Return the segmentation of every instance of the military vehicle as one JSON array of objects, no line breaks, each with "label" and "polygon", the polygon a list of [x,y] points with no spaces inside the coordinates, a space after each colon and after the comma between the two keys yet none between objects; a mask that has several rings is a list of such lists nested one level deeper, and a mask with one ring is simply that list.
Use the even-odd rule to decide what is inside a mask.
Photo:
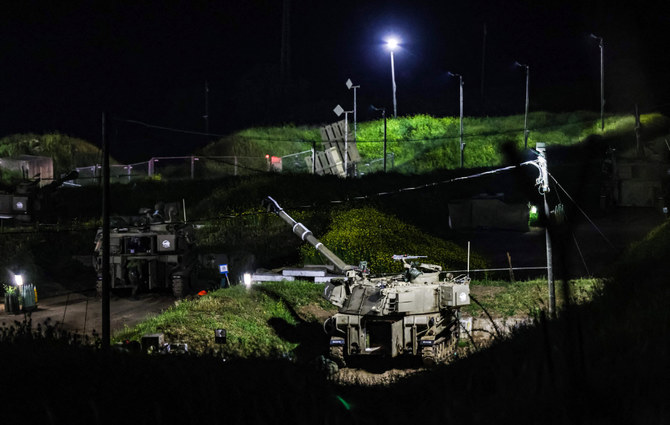
[{"label": "military vehicle", "polygon": [[290,225],[296,235],[313,246],[343,277],[332,279],[324,288],[323,296],[340,310],[324,323],[324,330],[330,334],[330,357],[341,366],[345,366],[348,359],[376,356],[382,358],[419,357],[427,367],[445,361],[455,352],[460,334],[460,307],[470,304],[469,277],[464,275],[456,277],[443,271],[440,265],[419,263],[411,260],[425,258],[420,256],[394,255],[392,259],[403,262],[404,272],[399,275],[371,277],[366,262],[361,262],[358,267],[346,263],[326,247],[302,224],[292,219],[272,197],[266,197],[264,204],[268,211],[277,215]]},{"label": "military vehicle", "polygon": [[[144,292],[162,288],[171,290],[175,298],[181,298],[195,278],[198,260],[195,251],[194,229],[191,224],[179,221],[179,203],[157,203],[153,211],[147,208],[139,209],[140,216],[126,217],[117,216],[110,219],[110,257],[111,289],[130,289],[134,296],[138,291]],[[95,240],[95,252],[96,256],[95,267],[98,274],[97,289],[99,296],[102,291],[102,229],[98,229]]]}]

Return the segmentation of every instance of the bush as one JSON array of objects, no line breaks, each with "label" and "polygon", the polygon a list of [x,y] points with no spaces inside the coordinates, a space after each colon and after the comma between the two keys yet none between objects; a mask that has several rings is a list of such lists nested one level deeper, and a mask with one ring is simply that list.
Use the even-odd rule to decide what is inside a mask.
[{"label": "bush", "polygon": [[[357,265],[361,261],[367,261],[372,274],[402,272],[402,263],[393,260],[392,256],[397,254],[426,255],[426,262],[438,264],[445,268],[464,268],[467,261],[467,251],[453,243],[424,233],[414,226],[405,223],[393,216],[382,213],[371,207],[333,211],[330,231],[320,239],[326,246],[348,264]],[[304,245],[301,249],[301,256],[304,262],[319,262],[319,255],[313,247]],[[485,265],[480,256],[474,255],[471,259],[471,266],[476,269]]]}]

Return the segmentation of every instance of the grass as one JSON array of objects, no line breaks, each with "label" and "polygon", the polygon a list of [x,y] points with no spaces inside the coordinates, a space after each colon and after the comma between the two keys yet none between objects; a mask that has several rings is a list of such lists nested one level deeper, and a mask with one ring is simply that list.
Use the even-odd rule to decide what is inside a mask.
[{"label": "grass", "polygon": [[[427,115],[417,115],[387,120],[387,152],[393,152],[394,170],[403,173],[423,173],[442,168],[458,168],[460,163],[459,142],[459,119],[455,117],[435,117]],[[549,147],[576,145],[594,136],[604,139],[617,139],[633,134],[635,124],[632,115],[611,115],[606,117],[604,132],[600,130],[600,115],[594,112],[580,111],[565,113],[551,113],[539,111],[530,113],[528,117],[529,138],[528,143],[529,148],[534,148],[537,142],[544,142]],[[281,127],[251,128],[226,137],[204,148],[202,155],[232,155],[263,156],[267,154],[278,156],[309,150],[313,142],[317,142],[317,149],[321,149],[319,127],[297,127],[289,125]],[[499,117],[464,117],[465,167],[471,168],[499,166],[505,161],[500,148],[508,142],[520,149],[524,147],[523,130],[523,115]],[[383,158],[383,120],[358,122],[357,145],[363,161],[358,168],[365,172],[378,171],[382,165],[380,160],[369,166],[370,162]],[[667,131],[669,120],[658,113],[641,115],[641,120],[646,132]],[[308,171],[300,163],[296,171]]]},{"label": "grass", "polygon": [[[287,336],[285,329],[295,330],[303,323],[311,324],[312,332],[302,336],[316,341],[320,333],[321,320],[309,312],[315,308],[333,315],[336,309],[320,296],[324,286],[308,282],[268,282],[252,286],[249,291],[243,286],[237,286],[212,292],[202,297],[182,301],[159,315],[150,318],[132,328],[127,328],[115,334],[112,341],[134,340],[139,342],[144,334],[163,332],[167,341],[187,343],[190,350],[199,353],[215,352],[227,357],[240,358],[270,358],[291,357],[302,342]],[[493,317],[507,317],[540,313],[548,305],[545,280],[534,280],[525,282],[481,281],[472,282],[472,292],[479,295],[475,297]],[[572,302],[578,304],[588,301],[602,287],[603,281],[596,279],[580,279],[570,282]],[[218,346],[213,342],[214,329],[227,329],[227,341],[225,345]],[[484,316],[482,309],[473,303],[464,310],[474,316]],[[561,289],[557,283],[557,304],[560,309],[564,304]]]},{"label": "grass", "polygon": [[[440,168],[459,168],[459,119],[455,117],[435,117],[427,115],[416,115],[387,120],[387,152],[393,155],[394,170],[403,173],[426,173]],[[283,156],[310,150],[314,142],[318,150],[322,149],[319,126],[298,126],[287,124],[282,126],[249,128],[224,137],[194,153],[203,156],[238,156],[248,168],[237,168],[242,175],[266,170],[265,155]],[[551,113],[540,111],[530,113],[528,117],[529,138],[528,145],[532,149],[537,142],[544,142],[549,147],[576,145],[595,136],[607,140],[618,140],[634,134],[635,121],[631,115],[610,115],[605,118],[605,132],[600,130],[600,115],[594,112],[582,111],[563,113]],[[520,149],[524,147],[523,130],[524,115],[513,115],[500,117],[464,117],[465,167],[470,168],[499,166],[505,161],[501,151],[502,144],[510,143]],[[100,150],[91,143],[55,132],[41,135],[29,134],[18,134],[0,138],[0,157],[10,157],[22,154],[53,156],[55,174],[67,172],[77,166],[88,166],[100,162]],[[357,141],[362,160],[359,169],[365,173],[378,171],[382,168],[383,144],[383,120],[358,122]],[[667,118],[657,113],[640,115],[644,135],[667,132],[670,122]],[[233,172],[232,162],[220,159],[201,162],[202,176]],[[284,159],[284,170],[291,172],[310,172],[302,156]]]},{"label": "grass", "polygon": [[[249,290],[242,286],[234,286],[230,288],[217,290],[198,298],[181,301],[161,314],[150,318],[132,328],[127,328],[114,335],[114,341],[132,340],[139,341],[144,334],[163,332],[167,341],[188,343],[190,350],[201,353],[213,351],[227,357],[240,358],[269,358],[286,356],[299,345],[281,338],[270,323],[278,319],[291,326],[297,325],[303,318],[294,313],[304,306],[310,304],[328,308],[328,304],[320,297],[322,286],[309,282],[299,282],[283,283],[279,282],[252,286]],[[217,347],[214,343],[214,329],[227,329],[227,343]],[[307,316],[307,320],[315,318]]]},{"label": "grass", "polygon": [[[483,307],[494,317],[501,317],[505,318],[514,316],[535,315],[549,306],[549,299],[546,279],[536,279],[534,280],[510,282],[506,281],[472,281],[471,286],[471,292]],[[585,279],[570,280],[568,284],[571,304],[579,304],[588,301],[603,288],[605,282],[601,279]],[[556,301],[558,309],[565,305],[565,291],[561,282],[555,282]],[[473,316],[484,317],[484,312],[476,303],[472,303],[463,310]]]},{"label": "grass", "polygon": [[78,138],[65,135],[56,132],[38,135],[30,133],[26,134],[16,134],[0,138],[0,158],[5,157],[11,158],[21,155],[30,155],[49,156],[53,158],[54,172],[54,178],[79,166],[88,166],[101,163],[101,152],[99,148],[88,142]]}]

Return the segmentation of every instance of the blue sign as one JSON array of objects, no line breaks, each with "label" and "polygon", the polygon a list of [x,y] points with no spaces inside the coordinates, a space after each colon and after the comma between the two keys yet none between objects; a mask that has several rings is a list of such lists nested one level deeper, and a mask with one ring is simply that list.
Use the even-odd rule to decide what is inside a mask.
[{"label": "blue sign", "polygon": [[226,264],[220,264],[219,266],[219,270],[220,274],[227,274],[228,272],[228,265]]}]

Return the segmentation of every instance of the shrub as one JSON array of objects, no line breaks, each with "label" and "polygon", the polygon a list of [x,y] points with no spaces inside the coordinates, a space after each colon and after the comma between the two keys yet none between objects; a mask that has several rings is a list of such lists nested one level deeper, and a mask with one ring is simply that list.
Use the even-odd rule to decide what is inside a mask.
[{"label": "shrub", "polygon": [[[424,233],[414,226],[405,223],[393,216],[382,213],[370,207],[342,211],[333,211],[330,231],[320,240],[348,264],[358,265],[359,261],[367,261],[372,273],[397,273],[402,271],[402,263],[392,260],[394,254],[427,255],[426,262],[439,264],[445,268],[463,268],[467,261],[467,252],[453,243]],[[310,246],[303,246],[300,253],[304,262],[319,261],[317,251]],[[472,267],[484,266],[484,261],[476,254],[471,260]]]}]

